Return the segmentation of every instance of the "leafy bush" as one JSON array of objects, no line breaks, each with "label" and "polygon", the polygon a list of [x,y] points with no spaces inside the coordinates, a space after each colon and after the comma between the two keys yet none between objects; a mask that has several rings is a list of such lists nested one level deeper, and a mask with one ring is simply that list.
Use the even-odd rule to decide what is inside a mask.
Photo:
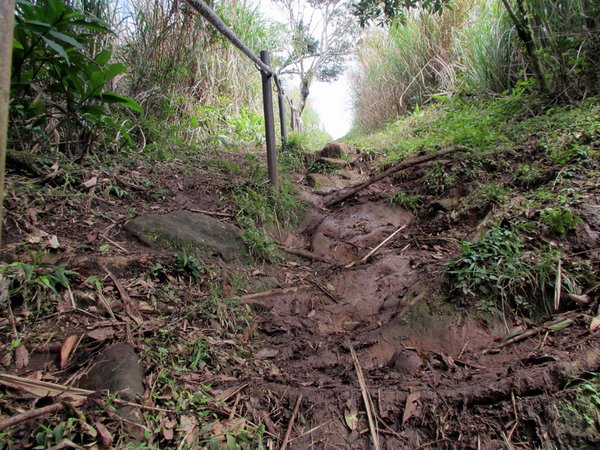
[{"label": "leafy bush", "polygon": [[570,207],[566,205],[558,205],[560,206],[544,208],[541,213],[541,217],[548,229],[552,232],[558,235],[562,235],[576,227],[582,220],[580,217],[572,213]]},{"label": "leafy bush", "polygon": [[94,148],[97,141],[106,142],[128,138],[126,122],[109,114],[108,104],[117,104],[138,112],[143,110],[133,99],[109,91],[106,86],[127,68],[123,63],[110,63],[112,52],[111,48],[95,49],[96,36],[110,33],[108,26],[101,20],[90,14],[79,11],[63,0],[39,0],[33,2],[18,0],[14,35],[13,56],[11,118],[18,126],[13,128],[11,139],[20,143],[22,147],[32,146],[37,144],[56,145],[61,149],[73,153]]},{"label": "leafy bush", "polygon": [[[510,229],[497,227],[488,231],[482,239],[476,242],[461,242],[462,255],[448,264],[448,271],[452,288],[461,293],[466,300],[476,301],[478,305],[490,305],[496,310],[506,314],[522,314],[535,319],[552,311],[557,266],[560,255],[556,250],[550,249],[544,252],[524,251],[523,243],[517,232]],[[571,291],[577,284],[564,268],[562,281],[565,292]]]},{"label": "leafy bush", "polygon": [[27,310],[30,304],[35,304],[36,310],[40,311],[50,301],[57,298],[62,289],[69,289],[71,285],[71,279],[80,275],[78,273],[67,269],[62,265],[39,264],[18,262],[14,262],[10,264],[0,266],[0,285],[5,280],[7,284],[9,296],[8,301],[17,301],[22,302],[23,308]]},{"label": "leafy bush", "polygon": [[393,196],[388,199],[388,203],[392,206],[398,205],[406,208],[413,211],[417,210],[422,204],[422,199],[419,195],[415,194],[411,194],[401,190],[397,190]]}]

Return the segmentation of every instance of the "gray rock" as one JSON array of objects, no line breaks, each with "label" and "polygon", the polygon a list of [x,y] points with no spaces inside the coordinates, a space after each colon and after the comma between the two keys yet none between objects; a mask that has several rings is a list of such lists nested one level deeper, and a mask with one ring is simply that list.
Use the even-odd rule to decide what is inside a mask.
[{"label": "gray rock", "polygon": [[339,158],[344,155],[347,155],[351,153],[350,147],[346,144],[339,142],[332,142],[325,145],[318,153],[319,156],[329,158]]},{"label": "gray rock", "polygon": [[236,260],[245,261],[249,258],[238,228],[230,224],[225,224],[207,215],[180,210],[168,214],[160,215],[156,214],[137,217],[125,225],[125,229],[145,244],[151,246],[169,247],[177,250],[190,249],[199,257],[214,254],[218,255],[228,262]]},{"label": "gray rock", "polygon": [[[131,402],[140,403],[140,399],[144,394],[144,371],[132,346],[128,344],[120,343],[110,347],[97,357],[91,368],[78,384],[84,388],[97,391],[107,391],[112,394],[116,394],[119,399]],[[135,439],[141,440],[144,434],[143,419],[140,408],[122,405],[117,407],[117,414],[125,420],[125,426],[131,437]]]},{"label": "gray rock", "polygon": [[120,399],[134,402],[144,394],[144,385],[143,385],[144,373],[137,356],[132,346],[128,344],[120,343],[110,347],[97,357],[93,365],[87,374],[82,380],[80,384],[84,388],[92,390],[101,391],[107,390],[113,394],[117,394]]}]

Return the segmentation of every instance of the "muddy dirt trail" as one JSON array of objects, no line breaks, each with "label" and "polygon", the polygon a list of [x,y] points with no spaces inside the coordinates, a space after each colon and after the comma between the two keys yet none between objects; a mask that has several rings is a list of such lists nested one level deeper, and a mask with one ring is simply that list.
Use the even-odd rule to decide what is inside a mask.
[{"label": "muddy dirt trail", "polygon": [[[304,251],[305,258],[290,260],[280,268],[287,281],[285,289],[276,289],[248,300],[262,310],[259,327],[263,347],[254,360],[257,372],[247,391],[271,422],[287,423],[292,432],[288,448],[388,448],[512,448],[523,440],[534,446],[558,436],[554,427],[557,415],[548,399],[562,386],[570,371],[596,367],[599,361],[598,349],[589,342],[580,346],[570,341],[567,350],[560,338],[545,333],[520,344],[503,346],[497,341],[507,334],[507,324],[474,318],[443,302],[443,265],[458,249],[447,236],[456,235],[456,229],[439,233],[404,208],[389,206],[378,194],[387,188],[384,181],[367,188],[358,196],[328,211],[322,207],[332,189],[300,185],[311,209],[298,233],[278,237],[286,246]],[[333,181],[338,189],[342,178],[353,184],[363,176],[357,169],[343,177],[337,175]],[[370,252],[384,242],[375,253]]]}]

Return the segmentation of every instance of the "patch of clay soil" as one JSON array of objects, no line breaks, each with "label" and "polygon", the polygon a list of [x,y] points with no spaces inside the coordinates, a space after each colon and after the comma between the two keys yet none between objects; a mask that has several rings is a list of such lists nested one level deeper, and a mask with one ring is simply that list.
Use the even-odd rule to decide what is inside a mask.
[{"label": "patch of clay soil", "polygon": [[[589,317],[580,312],[565,313],[571,325],[566,331],[542,327],[522,341],[504,345],[501,340],[510,324],[473,317],[444,301],[443,263],[458,252],[452,236],[464,238],[475,231],[477,223],[457,225],[450,218],[450,211],[437,211],[423,218],[383,202],[380,194],[391,187],[384,181],[366,190],[358,197],[330,211],[322,209],[322,197],[306,186],[300,186],[310,207],[304,225],[294,232],[278,229],[270,233],[286,246],[304,249],[314,260],[292,258],[276,266],[261,265],[251,269],[249,294],[240,300],[257,310],[256,324],[233,337],[224,337],[232,319],[223,315],[207,323],[191,315],[181,315],[184,308],[201,308],[217,278],[214,272],[203,272],[204,283],[180,298],[159,298],[161,280],[147,275],[150,269],[173,258],[162,249],[148,248],[123,231],[129,207],[138,207],[138,213],[166,213],[176,209],[210,210],[218,220],[231,221],[230,210],[219,203],[225,176],[197,167],[198,173],[176,178],[182,167],[176,165],[163,176],[168,191],[160,201],[93,199],[73,214],[42,222],[50,212],[29,210],[28,216],[38,214],[46,232],[57,235],[65,252],[61,258],[85,276],[104,275],[104,295],[116,298],[111,307],[118,320],[111,320],[100,304],[74,292],[81,317],[65,303],[38,331],[37,335],[59,343],[51,349],[32,349],[30,366],[13,371],[18,374],[33,372],[67,384],[77,362],[78,348],[67,371],[58,369],[66,336],[81,336],[85,359],[114,342],[133,341],[138,354],[166,334],[183,354],[191,342],[207,340],[220,358],[214,370],[209,364],[192,372],[172,373],[190,393],[208,384],[221,400],[210,413],[224,422],[238,415],[265,426],[272,442],[280,445],[289,429],[288,449],[371,449],[374,431],[381,449],[460,448],[502,449],[535,448],[556,442],[556,448],[594,448],[595,433],[576,436],[564,429],[556,402],[570,395],[564,388],[571,375],[600,370],[599,331],[589,331]],[[9,198],[9,229],[13,243],[30,235],[34,226],[16,213],[20,198]],[[169,402],[177,393],[156,389],[164,363],[151,360],[145,368],[145,387]],[[221,280],[224,295],[233,296],[233,279],[245,270],[207,257],[205,262],[222,268],[228,279]],[[598,225],[590,220],[590,228],[584,248],[592,248]],[[360,260],[398,229],[398,233],[367,260]],[[366,395],[376,422],[376,431],[367,421]],[[0,318],[0,324],[9,341],[13,324]],[[186,282],[167,275],[165,284],[182,287]],[[167,443],[164,426],[153,442]],[[17,315],[19,332],[28,323]],[[111,244],[110,254],[100,254],[104,244]],[[63,199],[50,206],[68,209]],[[132,315],[142,323],[137,327],[128,315]],[[255,345],[256,353],[241,351]],[[128,312],[127,302],[137,307]]]},{"label": "patch of clay soil", "polygon": [[[266,357],[255,362],[261,375],[250,391],[258,400],[266,391],[286,400],[290,411],[301,397],[300,416],[303,424],[298,426],[291,448],[373,448],[358,371],[350,353],[356,352],[376,417],[381,449],[445,448],[534,448],[554,441],[558,446],[589,445],[592,434],[575,440],[565,432],[556,408],[557,397],[573,370],[597,370],[600,358],[598,333],[586,331],[589,321],[574,313],[572,333],[565,335],[542,332],[523,342],[502,346],[508,323],[471,317],[440,300],[443,296],[442,263],[458,251],[444,235],[428,234],[423,230],[448,231],[446,235],[466,237],[476,225],[450,229],[445,214],[433,215],[417,224],[411,212],[390,206],[378,199],[377,189],[328,213],[313,214],[303,236],[309,250],[321,260],[331,260],[331,265],[318,261],[305,265],[294,264],[298,289],[283,295],[279,293],[263,298],[261,304],[267,308],[260,325]],[[387,245],[365,262],[352,265],[399,227],[406,227]]]}]

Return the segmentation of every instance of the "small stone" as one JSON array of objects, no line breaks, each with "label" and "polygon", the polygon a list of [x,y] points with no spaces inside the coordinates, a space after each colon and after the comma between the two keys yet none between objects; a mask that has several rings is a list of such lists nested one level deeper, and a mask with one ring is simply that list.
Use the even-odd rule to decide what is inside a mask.
[{"label": "small stone", "polygon": [[[98,391],[108,391],[123,400],[138,403],[140,398],[144,395],[144,373],[133,347],[129,344],[119,343],[108,348],[98,356],[86,376],[78,383],[82,388]],[[138,407],[120,406],[117,410],[118,415],[127,420],[128,433],[136,439],[142,439],[144,430],[142,423],[142,417]]]},{"label": "small stone", "polygon": [[419,371],[422,367],[423,363],[421,358],[416,351],[406,349],[402,349],[395,352],[393,356],[390,361],[389,365],[398,372],[405,375],[410,375],[414,374]]},{"label": "small stone", "polygon": [[318,153],[319,156],[329,158],[339,158],[344,155],[350,154],[351,150],[348,145],[340,142],[332,142],[325,145]]}]

